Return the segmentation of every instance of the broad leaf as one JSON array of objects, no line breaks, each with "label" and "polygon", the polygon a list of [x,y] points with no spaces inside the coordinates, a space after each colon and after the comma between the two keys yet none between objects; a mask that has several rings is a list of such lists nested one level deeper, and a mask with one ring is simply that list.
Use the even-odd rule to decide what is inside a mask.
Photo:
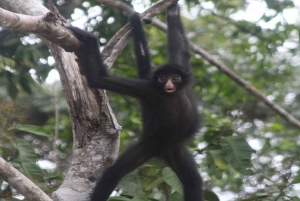
[{"label": "broad leaf", "polygon": [[172,168],[167,167],[165,168],[164,168],[162,172],[162,176],[164,180],[167,184],[171,186],[171,188],[178,192],[178,193],[183,194],[183,191],[181,183],[178,178],[176,174],[170,169]]},{"label": "broad leaf", "polygon": [[207,158],[208,166],[211,167],[207,170],[211,173],[210,174],[215,176],[220,179],[222,176],[222,172],[220,171],[223,171],[227,169],[227,163],[224,159],[222,155],[222,154],[221,150],[211,150],[207,151]]},{"label": "broad leaf", "polygon": [[124,191],[124,194],[132,196],[144,197],[145,195],[143,190],[143,186],[141,185],[135,184],[137,183],[129,182],[128,180],[124,180],[120,182],[118,186]]},{"label": "broad leaf", "polygon": [[119,196],[117,197],[111,197],[107,200],[110,201],[127,201],[131,200],[131,199],[124,197]]},{"label": "broad leaf", "polygon": [[226,138],[222,137],[221,140],[221,148],[222,154],[226,161],[230,164],[231,164],[234,169],[243,174],[247,175],[251,175],[251,171],[248,169],[253,166],[252,165],[250,159],[251,161],[251,156],[254,151],[249,145],[247,141],[242,137],[238,136],[231,136]]},{"label": "broad leaf", "polygon": [[152,182],[148,185],[146,186],[145,190],[147,191],[151,190],[156,187],[160,185],[159,184],[163,183],[163,179],[160,177],[158,178]]},{"label": "broad leaf", "polygon": [[32,125],[26,124],[18,124],[13,126],[8,129],[9,131],[12,130],[16,130],[23,131],[37,135],[41,136],[48,137],[52,135],[51,131],[50,131],[39,126]]},{"label": "broad leaf", "polygon": [[300,183],[300,175],[298,175],[293,179],[292,184],[296,184]]},{"label": "broad leaf", "polygon": [[184,199],[183,195],[177,192],[175,192],[171,194],[169,198],[170,201],[183,201]]},{"label": "broad leaf", "polygon": [[204,196],[205,200],[212,201],[220,201],[217,195],[211,191],[207,190],[204,190]]},{"label": "broad leaf", "polygon": [[22,170],[25,176],[34,182],[40,186],[38,187],[44,188],[45,181],[44,180],[42,171],[40,167],[36,164],[37,158],[36,159],[36,154],[30,144],[24,140],[20,139],[16,139],[15,147],[18,151],[19,154],[18,157],[20,163],[22,168]]}]

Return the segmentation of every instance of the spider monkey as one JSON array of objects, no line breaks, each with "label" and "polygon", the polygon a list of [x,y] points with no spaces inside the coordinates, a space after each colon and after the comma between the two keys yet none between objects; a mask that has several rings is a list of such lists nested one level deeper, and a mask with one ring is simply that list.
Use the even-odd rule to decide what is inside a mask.
[{"label": "spider monkey", "polygon": [[104,171],[102,176],[97,183],[91,196],[91,201],[106,201],[122,177],[132,171],[152,157],[158,157],[163,159],[174,171],[183,185],[185,201],[203,201],[202,179],[199,173],[195,162],[193,156],[185,146],[186,142],[193,137],[199,128],[200,124],[200,120],[196,103],[188,86],[191,81],[189,44],[184,34],[184,30],[180,17],[179,5],[176,3],[167,8],[168,38],[168,63],[160,65],[152,74],[150,56],[147,43],[138,12],[130,16],[130,23],[132,27],[132,34],[134,41],[134,49],[138,74],[138,78],[134,79],[115,77],[109,75],[103,63],[99,50],[97,38],[93,35],[76,27],[69,27],[77,38],[82,42],[82,46],[74,53],[77,55],[81,73],[86,77],[89,87],[96,88],[105,89],[122,94],[134,97],[140,100],[142,111],[143,132],[136,143],[127,148],[115,162]]}]

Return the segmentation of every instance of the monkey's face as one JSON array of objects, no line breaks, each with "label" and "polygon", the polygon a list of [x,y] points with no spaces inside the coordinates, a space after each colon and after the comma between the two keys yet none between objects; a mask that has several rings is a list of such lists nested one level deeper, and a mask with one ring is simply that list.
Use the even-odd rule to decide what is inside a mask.
[{"label": "monkey's face", "polygon": [[158,76],[157,80],[161,85],[166,93],[170,94],[176,92],[177,88],[177,87],[181,82],[182,79],[180,75],[176,74],[171,74],[169,75],[163,74]]}]

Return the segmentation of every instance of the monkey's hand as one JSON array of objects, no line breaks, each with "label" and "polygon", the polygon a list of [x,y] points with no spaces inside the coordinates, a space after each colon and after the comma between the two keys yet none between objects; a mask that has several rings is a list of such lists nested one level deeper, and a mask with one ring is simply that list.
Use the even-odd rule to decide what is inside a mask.
[{"label": "monkey's hand", "polygon": [[71,26],[66,27],[66,28],[72,31],[74,35],[78,40],[82,42],[82,45],[75,52],[77,58],[76,60],[78,64],[80,69],[80,73],[83,75],[87,75],[87,72],[90,71],[95,72],[96,69],[88,69],[91,68],[95,68],[96,66],[103,65],[102,59],[101,56],[99,49],[98,41],[97,37],[90,33],[77,27]]}]

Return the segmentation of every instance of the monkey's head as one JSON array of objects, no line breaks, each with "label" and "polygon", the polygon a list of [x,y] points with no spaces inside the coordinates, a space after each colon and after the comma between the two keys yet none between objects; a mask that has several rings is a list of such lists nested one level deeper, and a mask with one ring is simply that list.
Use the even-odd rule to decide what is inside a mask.
[{"label": "monkey's head", "polygon": [[173,94],[181,89],[186,86],[189,82],[191,78],[190,72],[185,72],[181,69],[185,69],[184,68],[177,64],[165,64],[163,65],[158,67],[154,72],[151,79],[155,90],[157,90],[159,93],[168,95],[169,94]]}]

